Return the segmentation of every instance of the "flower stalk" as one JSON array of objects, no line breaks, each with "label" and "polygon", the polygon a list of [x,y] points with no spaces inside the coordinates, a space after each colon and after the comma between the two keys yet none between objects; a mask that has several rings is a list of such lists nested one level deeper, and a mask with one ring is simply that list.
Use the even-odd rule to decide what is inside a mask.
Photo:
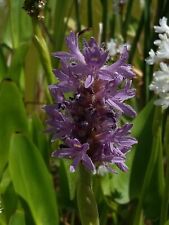
[{"label": "flower stalk", "polygon": [[80,166],[79,167],[79,175],[77,185],[77,200],[80,217],[80,218],[82,225],[99,225],[99,217],[97,205],[92,187],[92,174],[85,169],[83,165],[82,165]]},{"label": "flower stalk", "polygon": [[165,130],[166,132],[164,140],[164,149],[166,154],[167,166],[166,170],[165,185],[162,201],[161,212],[160,221],[160,225],[166,224],[164,223],[167,221],[167,217],[169,205],[169,190],[168,192],[169,188],[169,152],[168,148],[169,144],[169,116],[167,119],[166,126]]}]

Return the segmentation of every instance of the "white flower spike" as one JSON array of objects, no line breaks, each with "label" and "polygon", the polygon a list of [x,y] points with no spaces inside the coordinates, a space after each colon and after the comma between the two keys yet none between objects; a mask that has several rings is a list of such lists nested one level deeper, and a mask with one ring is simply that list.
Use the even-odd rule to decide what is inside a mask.
[{"label": "white flower spike", "polygon": [[154,91],[159,97],[154,103],[159,106],[162,106],[163,110],[169,107],[169,66],[167,62],[169,62],[169,27],[167,24],[167,18],[163,17],[163,18],[159,20],[159,22],[160,26],[154,26],[155,32],[159,34],[159,39],[154,41],[154,43],[157,47],[157,51],[155,53],[155,51],[151,49],[149,53],[149,57],[145,61],[150,65],[156,64],[159,63],[160,70],[154,72],[153,77],[152,83],[149,85],[150,90]]}]

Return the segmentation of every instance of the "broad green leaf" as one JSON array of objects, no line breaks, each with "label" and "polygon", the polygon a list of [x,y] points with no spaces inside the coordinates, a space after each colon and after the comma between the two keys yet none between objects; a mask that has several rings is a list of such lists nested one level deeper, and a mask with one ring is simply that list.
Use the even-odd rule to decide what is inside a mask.
[{"label": "broad green leaf", "polygon": [[166,221],[168,216],[169,202],[169,170],[169,116],[166,115],[165,121],[164,138],[164,152],[166,156],[166,162],[165,179],[165,186],[162,198],[161,210],[160,221],[160,225],[163,225],[165,221]]},{"label": "broad green leaf", "polygon": [[[147,215],[146,216],[151,219],[156,219],[159,217],[160,213],[161,196],[163,191],[164,182],[162,170],[161,163],[158,166],[158,159],[159,157],[161,162],[162,161],[161,140],[161,123],[162,119],[161,116],[162,116],[160,108],[156,108],[155,115],[154,113],[153,123],[151,127],[152,128],[153,138],[152,145],[150,149],[150,154],[148,162],[146,166],[146,169],[143,181],[142,182],[140,190],[140,193],[138,197],[138,202],[135,213],[133,225],[137,225],[141,215],[142,208],[144,208]],[[162,175],[162,178],[158,179],[159,175]],[[160,170],[156,170],[156,167],[160,168],[158,169]],[[151,207],[151,211],[150,212],[149,207]]]},{"label": "broad green leaf", "polygon": [[25,220],[24,212],[20,210],[17,210],[11,217],[9,223],[9,225],[26,225]]},{"label": "broad green leaf", "polygon": [[[143,205],[144,209],[144,214],[146,218],[152,219],[156,219],[160,217],[161,209],[162,197],[164,189],[164,180],[163,155],[161,139],[160,133],[158,136],[153,136],[157,139],[156,145],[158,153],[157,154],[157,158],[155,162],[152,174],[150,181],[150,184],[149,184],[144,197],[144,201]],[[155,151],[154,149],[151,151]]]},{"label": "broad green leaf", "polygon": [[5,80],[0,83],[0,127],[1,125],[0,134],[0,175],[2,171],[8,160],[8,152],[11,134],[16,131],[20,131],[27,132],[27,120],[22,99],[22,97],[16,85],[13,81],[7,80]]},{"label": "broad green leaf", "polygon": [[105,175],[100,177],[100,181],[101,189],[103,193],[104,197],[105,196],[108,195],[106,196],[111,196],[111,181],[112,175],[110,174],[105,174]]},{"label": "broad green leaf", "polygon": [[30,209],[36,225],[58,225],[58,211],[56,202],[56,198],[52,181],[51,177],[48,171],[40,153],[34,144],[24,135],[20,133],[15,133],[17,134],[13,134],[10,147],[9,163],[9,167],[12,181],[13,181],[14,187],[16,191],[27,203]]},{"label": "broad green leaf", "polygon": [[111,181],[111,186],[112,192],[116,193],[115,201],[121,204],[125,204],[129,202],[130,198],[129,193],[129,188],[131,172],[131,168],[134,154],[135,152],[135,148],[132,148],[130,152],[127,154],[127,158],[126,162],[128,167],[128,171],[126,172],[125,172],[118,170],[118,174],[113,174]]},{"label": "broad green leaf", "polygon": [[154,109],[154,104],[153,106],[154,99],[152,99],[143,109],[136,117],[133,121],[132,123],[133,123],[132,133],[136,138],[139,137],[140,137],[141,133],[145,131],[145,127],[147,123],[149,120],[149,118],[152,118],[153,113],[152,113]]},{"label": "broad green leaf", "polygon": [[135,149],[133,148],[129,154],[128,152],[127,159],[127,164],[128,168],[129,168],[127,172],[123,172],[116,168],[117,174],[105,174],[105,175],[100,177],[100,181],[101,189],[104,195],[111,196],[113,195],[113,199],[120,204],[124,204],[128,203],[130,199],[129,194],[129,187],[131,171],[131,167]]},{"label": "broad green leaf", "polygon": [[2,212],[0,215],[0,225],[7,225],[4,214]]},{"label": "broad green leaf", "polygon": [[118,174],[114,174],[111,181],[112,192],[115,194],[115,198],[114,196],[115,201],[119,203],[120,204],[125,204],[129,202],[129,174],[130,176],[129,172],[123,173],[125,172],[120,171]]},{"label": "broad green leaf", "polygon": [[3,204],[3,215],[5,216],[5,220],[7,223],[8,225],[10,217],[14,214],[17,208],[18,202],[18,196],[17,196],[13,186],[11,182],[7,187],[5,191],[2,196]]},{"label": "broad green leaf", "polygon": [[48,163],[49,159],[49,141],[48,143],[47,137],[44,131],[45,131],[45,127],[43,127],[42,122],[38,116],[36,114],[32,116],[29,121],[30,132],[32,136],[32,140],[33,142],[37,147],[41,154],[45,162]]},{"label": "broad green leaf", "polygon": [[20,44],[14,51],[13,56],[12,54],[12,59],[10,67],[9,66],[7,77],[9,77],[13,80],[19,85],[20,84],[21,74],[24,67],[25,60],[26,54],[27,53],[29,44],[27,42]]}]

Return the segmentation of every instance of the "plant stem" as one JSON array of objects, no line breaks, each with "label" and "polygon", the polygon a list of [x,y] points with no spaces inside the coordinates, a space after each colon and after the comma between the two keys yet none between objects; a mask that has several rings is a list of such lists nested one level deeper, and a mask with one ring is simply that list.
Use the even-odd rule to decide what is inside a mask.
[{"label": "plant stem", "polygon": [[103,29],[102,38],[102,42],[106,42],[107,34],[107,27],[108,13],[108,4],[107,0],[101,0],[102,6],[102,19]]},{"label": "plant stem", "polygon": [[78,0],[75,0],[75,7],[76,21],[77,31],[80,32],[81,30],[81,26],[80,17],[80,13],[79,4],[80,4]]},{"label": "plant stem", "polygon": [[168,148],[169,144],[169,118],[168,116],[165,130],[164,145],[164,149],[166,154],[167,162],[167,166],[165,182],[165,187],[163,196],[162,201],[161,212],[160,221],[160,225],[163,225],[167,220],[168,211],[169,203],[169,190],[168,192],[169,188],[169,152]]},{"label": "plant stem", "polygon": [[37,20],[32,19],[32,22],[34,30],[34,42],[40,57],[42,64],[43,67],[45,71],[46,77],[48,84],[50,84],[54,82],[54,78],[52,70],[52,66],[50,56],[46,42],[43,36]]},{"label": "plant stem", "polygon": [[136,33],[136,34],[132,43],[132,44],[129,57],[129,63],[132,63],[133,58],[136,50],[137,49],[137,45],[142,32],[144,23],[143,24],[144,18],[144,12],[142,12],[142,14],[140,18],[140,19]]},{"label": "plant stem", "polygon": [[124,30],[123,35],[124,41],[126,41],[127,35],[128,26],[131,18],[131,13],[133,5],[134,0],[133,2],[133,0],[129,0],[127,6],[126,14],[123,26],[123,32]]},{"label": "plant stem", "polygon": [[[148,0],[146,1],[145,1],[144,18],[144,30],[145,34],[151,33],[149,35],[150,38],[149,39],[147,35],[144,35],[144,58],[145,59],[148,57],[148,51],[149,53],[151,43],[150,42],[152,34],[150,31],[151,31],[150,23],[151,19],[151,4],[152,0]],[[147,103],[149,99],[149,92],[150,74],[150,68],[147,64],[145,60],[143,61],[143,75],[144,73],[143,80],[143,85],[142,94],[144,103]]]},{"label": "plant stem", "polygon": [[81,165],[79,169],[79,174],[77,188],[77,200],[79,211],[81,221],[82,225],[99,225],[99,217],[98,212],[97,205],[94,194],[92,188],[92,174],[89,172]]},{"label": "plant stem", "polygon": [[88,0],[87,2],[88,14],[88,27],[92,27],[93,25],[92,11],[92,0]]},{"label": "plant stem", "polygon": [[[36,19],[32,19],[32,21],[34,32],[34,38],[33,40],[40,57],[41,62],[44,69],[46,78],[47,84],[56,83],[56,81],[53,74],[52,65],[50,56],[48,48],[45,40],[43,36],[40,28],[39,25],[38,21]],[[46,91],[45,89],[46,95],[48,102],[52,102],[51,97],[49,93],[48,87],[46,85]]]}]

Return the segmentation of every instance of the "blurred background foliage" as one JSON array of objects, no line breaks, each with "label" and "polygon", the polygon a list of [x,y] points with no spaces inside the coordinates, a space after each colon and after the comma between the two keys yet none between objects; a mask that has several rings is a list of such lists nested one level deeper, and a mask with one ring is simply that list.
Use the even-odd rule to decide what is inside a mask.
[{"label": "blurred background foliage", "polygon": [[[0,134],[0,196],[2,211],[0,215],[0,225],[56,225],[60,224],[67,225],[80,225],[76,200],[76,174],[69,173],[69,162],[51,159],[50,155],[59,143],[50,144],[50,139],[45,132],[45,116],[42,106],[52,101],[48,91],[48,85],[57,82],[51,70],[58,66],[58,61],[52,58],[52,52],[65,49],[65,36],[72,30],[78,32],[88,28],[88,32],[81,33],[80,38],[93,36],[99,41],[106,43],[112,38],[131,44],[129,61],[133,66],[136,75],[134,85],[137,91],[136,99],[132,103],[139,114],[134,121],[133,134],[138,140],[139,144],[129,153],[128,158],[129,171],[127,173],[121,172],[115,175],[109,174],[102,176],[97,175],[93,177],[94,190],[98,204],[101,225],[144,225],[168,225],[169,182],[169,125],[168,110],[164,113],[153,105],[153,99],[148,86],[152,78],[153,66],[146,65],[145,60],[155,38],[153,30],[153,25],[158,23],[160,17],[165,16],[169,19],[169,0],[130,0],[126,1],[110,0],[48,0],[43,8],[32,18],[27,14],[31,11],[22,9],[27,7],[26,3],[36,4],[46,1],[0,0]],[[99,31],[99,23],[103,23],[103,31]]]}]

